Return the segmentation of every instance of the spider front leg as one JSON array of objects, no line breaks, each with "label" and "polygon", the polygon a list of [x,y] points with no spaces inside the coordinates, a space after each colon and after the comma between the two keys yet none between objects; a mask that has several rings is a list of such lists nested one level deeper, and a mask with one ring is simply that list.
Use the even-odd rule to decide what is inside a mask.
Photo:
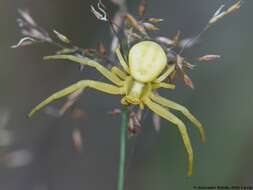
[{"label": "spider front leg", "polygon": [[182,113],[197,127],[200,133],[201,142],[204,143],[205,141],[205,132],[203,127],[201,123],[192,115],[188,109],[183,106],[180,105],[172,101],[162,97],[156,94],[152,93],[151,92],[149,97],[150,97],[153,101],[166,107],[174,109],[181,112]]},{"label": "spider front leg", "polygon": [[185,127],[184,123],[173,114],[166,109],[161,106],[160,105],[153,102],[148,98],[146,98],[145,97],[144,102],[150,110],[151,110],[161,117],[176,125],[178,128],[181,134],[186,150],[188,154],[188,176],[190,176],[192,175],[193,163],[193,153],[191,144],[186,127]]},{"label": "spider front leg", "polygon": [[43,58],[46,60],[53,60],[57,59],[62,60],[69,60],[80,64],[83,65],[89,66],[94,68],[98,70],[102,75],[115,84],[119,86],[122,86],[124,82],[120,79],[116,75],[100,64],[88,58],[81,58],[76,56],[70,55],[54,55],[52,56],[47,56]]},{"label": "spider front leg", "polygon": [[120,48],[117,48],[116,50],[116,54],[118,58],[119,62],[123,68],[126,73],[127,73],[131,72],[129,70],[129,68],[125,60],[124,59],[124,58],[121,53]]},{"label": "spider front leg", "polygon": [[114,66],[113,68],[112,66],[111,72],[120,78],[120,79],[125,80],[127,78],[127,74],[118,68]]},{"label": "spider front leg", "polygon": [[153,83],[151,84],[152,88],[152,89],[156,89],[163,88],[174,90],[176,86],[174,85],[176,84],[172,84],[163,82],[158,82],[160,83]]},{"label": "spider front leg", "polygon": [[104,92],[110,94],[117,95],[124,94],[124,89],[123,87],[119,87],[101,82],[89,80],[82,80],[60,91],[55,93],[38,105],[29,113],[29,117],[31,117],[38,111],[50,103],[56,100],[66,96],[77,91],[78,90],[83,90],[88,87]]},{"label": "spider front leg", "polygon": [[169,66],[166,72],[162,74],[159,78],[158,78],[153,82],[159,83],[163,81],[171,74],[173,74],[171,73],[175,71],[175,65],[171,65],[173,66]]}]

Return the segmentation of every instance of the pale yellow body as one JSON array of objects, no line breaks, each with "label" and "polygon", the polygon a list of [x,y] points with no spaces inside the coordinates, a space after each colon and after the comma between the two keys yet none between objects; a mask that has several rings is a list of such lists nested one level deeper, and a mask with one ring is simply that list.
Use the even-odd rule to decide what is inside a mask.
[{"label": "pale yellow body", "polygon": [[127,64],[123,58],[118,48],[116,53],[120,63],[124,71],[116,67],[109,70],[100,64],[87,58],[81,58],[71,55],[56,55],[47,57],[44,59],[65,59],[73,61],[83,65],[87,65],[96,69],[105,77],[113,83],[113,85],[101,82],[89,80],[82,80],[60,91],[55,93],[34,108],[29,115],[30,117],[36,112],[44,107],[53,101],[73,93],[79,90],[83,90],[88,87],[114,95],[122,95],[122,104],[127,105],[131,104],[138,105],[142,108],[146,106],[161,117],[169,121],[178,127],[182,137],[188,156],[188,176],[192,175],[193,159],[193,153],[186,127],[183,122],[167,109],[166,108],[174,109],[182,113],[199,129],[202,142],[205,142],[205,137],[204,130],[200,122],[184,107],[174,102],[164,98],[153,92],[155,90],[161,88],[174,89],[176,85],[163,82],[174,70],[174,66],[167,67],[167,57],[165,52],[161,46],[155,42],[151,41],[143,41],[134,45],[129,52],[129,63]]},{"label": "pale yellow body", "polygon": [[165,68],[167,65],[168,59],[167,61],[167,56],[164,51],[160,45],[154,42],[150,41],[143,41],[143,42],[135,44],[131,49],[129,53],[129,63],[130,73],[133,78],[137,81],[144,83],[150,82],[156,79],[161,73]]}]

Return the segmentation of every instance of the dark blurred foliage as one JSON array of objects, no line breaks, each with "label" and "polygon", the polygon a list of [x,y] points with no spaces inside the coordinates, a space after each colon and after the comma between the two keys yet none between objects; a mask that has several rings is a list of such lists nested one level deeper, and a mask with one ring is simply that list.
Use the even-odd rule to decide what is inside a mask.
[{"label": "dark blurred foliage", "polygon": [[[70,0],[0,0],[0,55],[1,59],[0,86],[1,134],[11,135],[9,140],[1,140],[1,157],[0,190],[44,190],[115,189],[117,174],[119,131],[120,118],[112,118],[106,113],[119,105],[119,98],[92,91],[87,91],[74,106],[63,117],[57,118],[49,116],[42,112],[29,121],[26,116],[32,107],[53,92],[83,78],[96,78],[100,77],[94,70],[86,68],[82,73],[76,65],[67,62],[56,64],[43,61],[42,56],[52,54],[56,49],[48,45],[40,44],[20,49],[11,49],[10,46],[16,43],[20,38],[20,33],[16,23],[19,8],[28,9],[39,24],[51,31],[55,29],[70,37],[76,45],[83,47],[95,47],[98,41],[104,42],[108,49],[111,38],[108,24],[99,21],[91,14],[89,5],[95,1]],[[251,52],[253,28],[251,23],[253,2],[245,0],[241,10],[233,15],[224,19],[205,34],[198,45],[185,51],[184,55],[194,64],[194,58],[207,54],[218,54],[222,56],[218,64],[198,63],[198,68],[190,73],[195,85],[195,90],[190,89],[179,83],[175,91],[162,91],[163,95],[180,103],[187,106],[203,123],[206,127],[207,141],[205,145],[200,145],[197,130],[187,122],[193,146],[195,159],[194,163],[193,178],[186,177],[187,157],[178,130],[162,120],[160,134],[156,133],[152,125],[152,114],[147,115],[146,119],[139,135],[129,140],[127,164],[128,170],[126,178],[127,189],[177,189],[181,190],[192,189],[194,185],[253,185],[252,161],[253,157],[252,148],[252,109],[253,103],[252,92],[252,57]],[[233,1],[217,0],[171,0],[167,1],[157,0],[149,0],[147,14],[166,19],[160,24],[161,30],[156,33],[170,37],[180,29],[183,37],[192,37],[202,30],[214,12],[223,3],[229,4]],[[138,1],[129,1],[130,5],[130,12],[136,13]],[[118,8],[106,0],[107,7],[114,12]],[[86,115],[82,117],[73,117],[73,109],[81,109],[86,113],[77,112],[75,116]],[[82,150],[77,152],[80,141],[78,132],[82,134]],[[59,101],[56,106],[60,105],[65,101]],[[76,140],[73,145],[73,136]]]}]

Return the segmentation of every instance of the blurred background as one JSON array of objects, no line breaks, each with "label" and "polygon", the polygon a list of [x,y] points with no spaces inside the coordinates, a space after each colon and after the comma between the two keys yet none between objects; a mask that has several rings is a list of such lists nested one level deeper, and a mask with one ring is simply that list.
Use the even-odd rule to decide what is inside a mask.
[{"label": "blurred background", "polygon": [[[111,40],[110,31],[108,25],[97,20],[90,12],[89,4],[96,4],[95,0],[0,0],[0,55],[1,59],[0,80],[0,190],[67,190],[72,189],[79,190],[83,189],[96,190],[100,189],[109,190],[115,189],[117,176],[119,148],[119,131],[120,117],[112,117],[106,113],[119,105],[119,98],[89,90],[79,100],[63,117],[57,118],[41,112],[31,119],[27,119],[27,113],[38,103],[53,92],[59,90],[76,81],[86,78],[96,79],[101,77],[92,69],[86,69],[81,73],[75,64],[44,62],[41,57],[54,53],[56,49],[49,45],[41,44],[13,50],[9,47],[14,44],[21,38],[20,31],[16,23],[19,8],[28,9],[38,24],[51,31],[56,29],[70,37],[75,44],[84,48],[95,47],[98,41],[105,43],[108,49]],[[253,103],[252,72],[253,68],[252,59],[253,26],[251,23],[253,2],[245,0],[240,11],[223,19],[205,34],[198,45],[185,51],[184,55],[194,64],[194,58],[206,54],[219,54],[223,56],[215,63],[197,63],[197,68],[190,73],[195,85],[195,90],[185,87],[180,81],[176,90],[171,92],[163,91],[163,95],[183,105],[187,106],[204,125],[206,129],[207,141],[206,145],[201,145],[199,140],[198,131],[183,117],[179,115],[187,124],[195,155],[193,177],[187,177],[187,156],[177,128],[163,121],[160,133],[155,132],[152,122],[152,114],[148,115],[143,124],[141,132],[136,137],[129,139],[127,163],[126,189],[150,190],[157,189],[161,190],[176,189],[180,190],[193,189],[193,186],[242,185],[253,186],[253,159],[252,144],[253,130],[252,111]],[[205,25],[218,7],[223,3],[230,5],[236,1],[230,0],[148,0],[147,16],[161,17],[166,20],[160,24],[161,28],[156,35],[173,36],[179,29],[184,37],[191,37],[197,34]],[[73,145],[73,130],[80,130],[82,137],[83,145],[81,151],[77,151]],[[81,119],[73,119],[72,112],[75,108],[85,110],[85,117]],[[129,12],[136,13],[139,1],[129,1]],[[108,8],[113,12],[117,10],[117,6],[107,1]],[[53,106],[60,106],[65,101],[59,101]]]}]

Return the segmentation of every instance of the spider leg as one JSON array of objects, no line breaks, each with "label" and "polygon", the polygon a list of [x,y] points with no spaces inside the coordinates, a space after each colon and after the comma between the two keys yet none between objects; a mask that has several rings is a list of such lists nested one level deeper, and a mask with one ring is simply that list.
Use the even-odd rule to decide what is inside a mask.
[{"label": "spider leg", "polygon": [[117,95],[124,94],[124,89],[123,87],[119,88],[119,87],[101,82],[89,80],[82,80],[64,89],[53,94],[45,100],[38,105],[29,113],[29,117],[31,117],[38,111],[50,103],[56,100],[66,96],[75,92],[79,90],[83,90],[88,87],[91,88],[101,91],[106,93],[111,94]]},{"label": "spider leg", "polygon": [[151,87],[152,85],[152,89],[165,88],[174,90],[175,88],[175,84],[171,84],[163,82],[158,82],[160,83],[152,83]]},{"label": "spider leg", "polygon": [[204,129],[202,125],[191,113],[188,109],[183,106],[176,103],[172,101],[162,97],[156,94],[152,93],[151,92],[149,97],[153,100],[153,101],[158,103],[169,108],[171,108],[181,112],[182,113],[197,127],[200,133],[201,142],[204,143],[205,141],[205,133]]},{"label": "spider leg", "polygon": [[120,48],[117,48],[116,50],[116,54],[119,61],[121,65],[126,73],[129,73],[129,68],[122,55],[120,51]]},{"label": "spider leg", "polygon": [[116,85],[121,86],[122,86],[124,82],[117,77],[116,75],[100,64],[90,59],[86,58],[81,58],[76,56],[70,55],[51,55],[53,56],[48,56],[44,57],[45,60],[58,59],[63,59],[68,60],[79,63],[79,64],[86,65],[92,67],[96,69],[105,77]]},{"label": "spider leg", "polygon": [[144,102],[147,106],[147,107],[158,115],[172,123],[176,125],[178,128],[181,134],[186,150],[188,154],[188,176],[190,176],[192,175],[193,163],[193,153],[191,143],[188,134],[187,129],[182,121],[179,119],[173,114],[166,109],[159,105],[160,104],[155,103],[150,99],[145,97]]},{"label": "spider leg", "polygon": [[127,76],[125,73],[126,72],[124,72],[118,68],[114,66],[113,68],[112,66],[111,72],[113,73],[120,78],[120,79],[125,80]]},{"label": "spider leg", "polygon": [[166,72],[164,73],[154,81],[154,82],[158,83],[164,81],[175,69],[175,65],[171,65],[173,66],[169,66]]}]

